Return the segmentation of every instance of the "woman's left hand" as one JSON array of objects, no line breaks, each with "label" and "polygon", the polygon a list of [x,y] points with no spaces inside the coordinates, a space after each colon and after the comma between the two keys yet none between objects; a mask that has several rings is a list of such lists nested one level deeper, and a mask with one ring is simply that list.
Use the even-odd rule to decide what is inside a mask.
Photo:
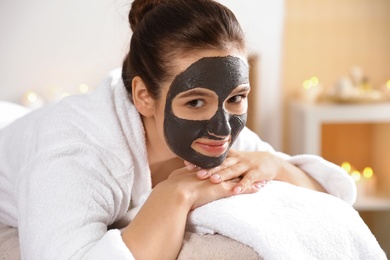
[{"label": "woman's left hand", "polygon": [[[234,193],[237,194],[244,192],[255,192],[264,187],[269,180],[273,180],[280,171],[281,162],[279,158],[267,152],[263,152],[255,151],[257,152],[238,151],[231,149],[228,154],[227,157],[221,165],[211,169],[199,169],[196,176],[201,179],[205,179],[209,178],[214,183],[219,183],[227,180],[231,180],[237,178],[241,178],[241,180],[237,183],[233,189]],[[187,162],[186,161],[187,169],[194,169],[196,166]]]},{"label": "woman's left hand", "polygon": [[[324,191],[324,189],[311,177],[295,166],[271,153],[263,151],[239,151],[231,149],[228,153],[227,157],[221,165],[211,169],[199,169],[196,176],[200,179],[205,179],[210,178],[210,181],[214,183],[220,183],[224,181],[238,178],[242,179],[234,186],[233,191],[235,194],[256,192],[262,188],[271,180],[278,180],[288,182],[295,185],[304,187],[319,191]],[[188,169],[192,170],[196,168],[196,166],[190,163],[186,162],[185,163]]]}]

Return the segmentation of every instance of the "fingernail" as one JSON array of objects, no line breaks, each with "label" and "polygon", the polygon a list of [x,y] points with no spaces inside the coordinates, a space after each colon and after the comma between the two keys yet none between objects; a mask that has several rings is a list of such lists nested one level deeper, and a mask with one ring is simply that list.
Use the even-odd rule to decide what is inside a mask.
[{"label": "fingernail", "polygon": [[259,190],[260,189],[264,188],[267,184],[267,181],[261,181],[252,185],[254,186],[254,187]]},{"label": "fingernail", "polygon": [[235,187],[233,191],[234,191],[235,194],[237,194],[241,193],[242,189],[242,187],[238,186],[239,187]]},{"label": "fingernail", "polygon": [[253,183],[253,187],[258,190],[259,190],[265,186],[263,185],[262,185],[259,183],[255,183],[254,185]]},{"label": "fingernail", "polygon": [[215,181],[217,181],[221,179],[221,176],[218,174],[213,174],[210,178]]},{"label": "fingernail", "polygon": [[262,188],[266,186],[268,182],[269,181],[264,180],[259,183]]},{"label": "fingernail", "polygon": [[198,176],[201,177],[205,177],[207,175],[207,171],[203,169],[201,171],[200,169],[197,173]]},{"label": "fingernail", "polygon": [[186,164],[186,168],[191,171],[195,169],[197,166],[192,164],[188,164],[187,166]]}]

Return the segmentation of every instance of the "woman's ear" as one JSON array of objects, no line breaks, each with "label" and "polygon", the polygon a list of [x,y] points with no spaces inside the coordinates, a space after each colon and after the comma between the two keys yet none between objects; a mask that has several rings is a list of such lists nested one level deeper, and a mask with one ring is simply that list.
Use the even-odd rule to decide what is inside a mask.
[{"label": "woman's ear", "polygon": [[154,99],[152,98],[147,90],[146,86],[142,79],[138,76],[137,76],[133,78],[132,83],[132,96],[134,105],[141,115],[148,117],[153,115],[155,103]]}]

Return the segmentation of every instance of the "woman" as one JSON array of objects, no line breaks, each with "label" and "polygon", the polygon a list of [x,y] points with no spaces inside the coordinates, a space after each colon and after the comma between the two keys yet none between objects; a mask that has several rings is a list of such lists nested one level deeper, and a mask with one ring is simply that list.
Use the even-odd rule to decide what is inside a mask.
[{"label": "woman", "polygon": [[93,94],[66,98],[58,103],[33,112],[0,131],[1,176],[0,199],[0,222],[19,228],[22,257],[30,259],[98,259],[106,257],[112,259],[174,259],[179,252],[189,211],[214,200],[239,194],[257,192],[268,180],[277,179],[319,191],[324,191],[353,203],[355,195],[353,183],[347,175],[333,171],[328,162],[312,156],[291,157],[277,153],[245,127],[249,86],[244,37],[236,18],[227,8],[211,0],[184,0],[150,1],[134,0],[129,16],[133,33],[129,53],[124,61],[121,74],[116,71]]}]

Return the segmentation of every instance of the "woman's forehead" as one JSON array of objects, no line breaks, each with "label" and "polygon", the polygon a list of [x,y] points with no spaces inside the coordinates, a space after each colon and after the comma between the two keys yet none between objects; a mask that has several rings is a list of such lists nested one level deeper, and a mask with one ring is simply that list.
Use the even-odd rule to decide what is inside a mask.
[{"label": "woman's forehead", "polygon": [[173,58],[170,63],[173,72],[170,76],[174,77],[187,69],[192,64],[204,58],[211,57],[224,57],[231,56],[240,58],[248,67],[248,62],[246,52],[242,50],[233,48],[227,48],[229,49],[218,50],[212,49],[208,50],[204,50],[185,52],[179,52],[172,56]]},{"label": "woman's forehead", "polygon": [[216,92],[218,96],[224,96],[230,93],[240,85],[249,83],[248,66],[241,58],[233,56],[225,56],[219,57],[205,57],[198,60],[193,63],[175,77],[170,87],[167,98],[172,98],[178,94],[198,87],[207,88]]}]

